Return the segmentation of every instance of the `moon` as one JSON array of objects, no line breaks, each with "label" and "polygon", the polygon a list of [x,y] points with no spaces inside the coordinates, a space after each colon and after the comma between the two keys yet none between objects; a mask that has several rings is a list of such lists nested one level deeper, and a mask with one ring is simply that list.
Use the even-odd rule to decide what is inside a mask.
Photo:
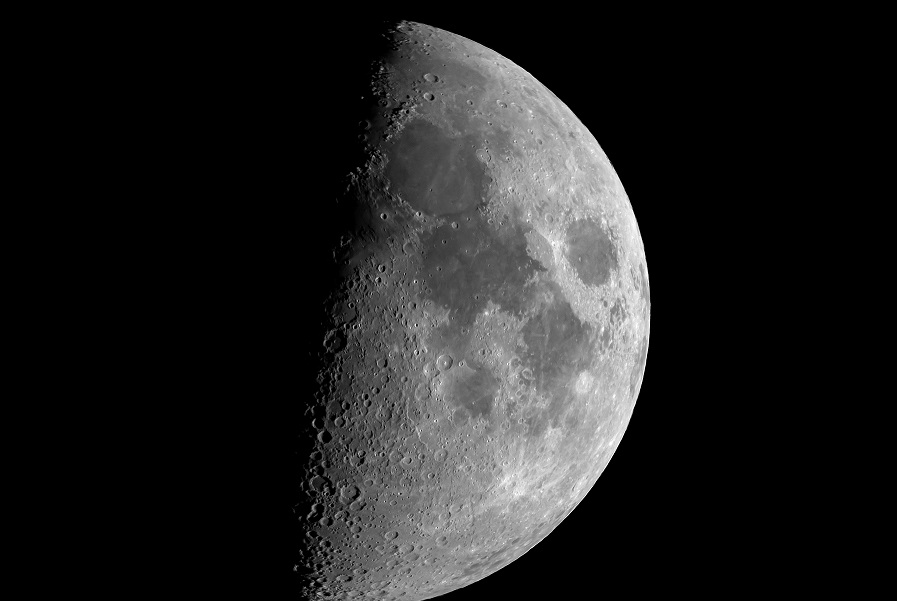
[{"label": "moon", "polygon": [[364,78],[356,129],[345,143],[355,149],[351,166],[337,191],[332,228],[339,233],[328,247],[330,277],[318,315],[321,336],[311,341],[310,359],[318,365],[299,438],[295,516],[300,531],[295,571],[301,576],[300,593],[307,598],[428,600],[471,585],[513,562],[545,538],[581,502],[606,467],[630,421],[644,373],[649,340],[650,295],[644,247],[630,201],[612,165],[592,135],[562,101],[521,68],[494,51],[461,36],[418,23],[402,22],[380,29]]}]

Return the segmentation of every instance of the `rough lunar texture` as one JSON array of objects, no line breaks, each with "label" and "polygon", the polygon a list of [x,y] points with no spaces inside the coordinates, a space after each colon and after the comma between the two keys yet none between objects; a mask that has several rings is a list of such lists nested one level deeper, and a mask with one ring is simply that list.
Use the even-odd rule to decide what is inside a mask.
[{"label": "rough lunar texture", "polygon": [[649,330],[649,290],[643,246],[630,203],[610,163],[591,134],[559,99],[521,68],[496,53],[458,35],[407,22],[387,31],[390,49],[373,67],[369,91],[377,108],[358,128],[367,146],[366,161],[355,170],[340,201],[357,207],[353,230],[333,253],[342,277],[326,308],[328,332],[320,346],[319,392],[309,408],[311,449],[301,459],[301,499],[295,508],[304,538],[296,571],[304,574],[302,594],[309,598],[429,599],[478,581],[516,559],[548,535],[582,500],[608,463],[630,419],[645,365]]}]

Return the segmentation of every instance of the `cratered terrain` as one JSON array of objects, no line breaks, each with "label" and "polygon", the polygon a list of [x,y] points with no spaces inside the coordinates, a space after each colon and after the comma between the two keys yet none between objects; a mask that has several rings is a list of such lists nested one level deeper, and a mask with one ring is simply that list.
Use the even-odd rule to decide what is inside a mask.
[{"label": "cratered terrain", "polygon": [[344,144],[357,150],[346,180],[334,185],[334,221],[325,226],[340,233],[327,247],[328,264],[316,269],[334,276],[308,285],[321,287],[308,360],[317,366],[299,431],[296,475],[297,571],[302,597],[330,599],[431,599],[477,582],[516,560],[551,533],[585,497],[607,465],[629,424],[645,368],[649,340],[650,296],[644,248],[631,205],[618,176],[595,139],[565,104],[530,74],[495,51],[451,32],[405,21],[380,29],[359,83],[357,127]]}]

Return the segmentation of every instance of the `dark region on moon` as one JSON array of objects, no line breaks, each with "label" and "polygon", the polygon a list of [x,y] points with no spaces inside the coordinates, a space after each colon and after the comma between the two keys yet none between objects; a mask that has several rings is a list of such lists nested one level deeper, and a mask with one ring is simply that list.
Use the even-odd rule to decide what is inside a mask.
[{"label": "dark region on moon", "polygon": [[607,232],[597,223],[590,219],[576,220],[570,225],[567,231],[568,258],[582,281],[587,284],[598,286],[608,281],[611,270],[618,268],[615,248]]},{"label": "dark region on moon", "polygon": [[398,141],[390,151],[390,160],[387,167],[387,176],[410,206],[433,215],[448,215],[475,208],[484,198],[486,176],[474,153],[476,145],[473,137],[456,139],[449,138],[437,127],[425,121],[416,120],[410,123],[401,134]]},{"label": "dark region on moon", "polygon": [[295,524],[297,589],[303,598],[423,601],[472,584],[519,558],[556,528],[587,494],[611,458],[629,422],[646,365],[650,310],[646,261],[631,206],[604,152],[571,111],[538,81],[501,55],[461,36],[419,24],[399,23],[372,29],[357,64],[345,71],[358,88],[352,92],[355,127],[337,126],[341,182],[319,228],[326,245],[314,259],[325,265],[308,293],[320,306],[309,322],[306,355],[314,376],[299,384],[304,395],[296,442]]},{"label": "dark region on moon", "polygon": [[[519,293],[525,286],[527,279],[541,267],[527,255],[526,242],[520,231],[504,239],[492,233],[477,213],[462,215],[456,230],[450,225],[439,227],[424,244],[421,275],[428,288],[427,293],[434,301],[451,310],[457,324],[462,327],[471,325],[475,316],[481,312],[490,300],[509,312],[520,314],[524,300]],[[461,330],[454,328],[448,335]]]}]

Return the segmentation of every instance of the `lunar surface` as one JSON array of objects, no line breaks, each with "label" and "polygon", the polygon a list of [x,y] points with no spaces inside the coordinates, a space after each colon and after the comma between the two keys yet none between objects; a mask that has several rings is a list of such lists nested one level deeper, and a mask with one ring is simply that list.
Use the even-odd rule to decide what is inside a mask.
[{"label": "lunar surface", "polygon": [[639,228],[622,184],[598,143],[566,105],[524,70],[497,53],[459,35],[407,21],[383,28],[378,34],[384,46],[369,58],[370,72],[360,84],[366,105],[351,143],[359,146],[358,161],[335,193],[345,223],[332,247],[333,285],[327,284],[325,305],[317,308],[322,327],[311,358],[319,367],[298,441],[295,515],[299,534],[295,564],[300,598],[428,600],[477,582],[519,558],[556,528],[591,489],[614,453],[630,420],[642,380],[648,348],[650,303],[647,267]]}]

